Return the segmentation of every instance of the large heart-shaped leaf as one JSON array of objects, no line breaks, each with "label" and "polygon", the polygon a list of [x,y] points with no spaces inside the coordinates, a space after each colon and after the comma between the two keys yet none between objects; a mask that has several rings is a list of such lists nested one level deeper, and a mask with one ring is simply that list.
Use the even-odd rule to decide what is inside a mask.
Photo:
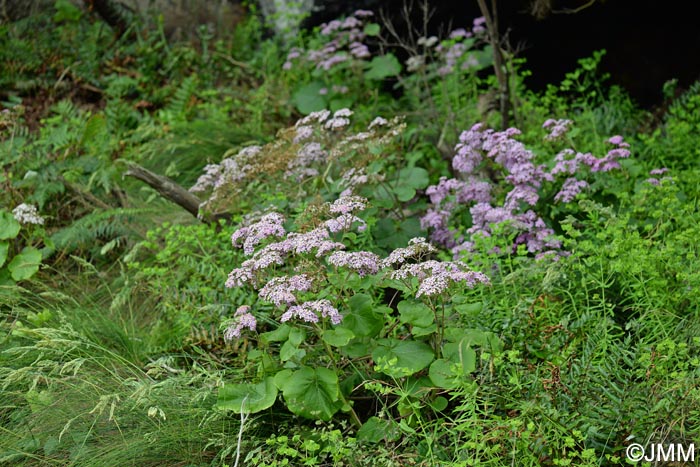
[{"label": "large heart-shaped leaf", "polygon": [[379,219],[373,230],[373,236],[378,245],[383,248],[392,249],[402,247],[406,245],[410,239],[420,236],[424,236],[424,232],[421,228],[420,221],[417,217],[410,217],[400,222],[390,218],[386,217]]},{"label": "large heart-shaped leaf", "polygon": [[398,75],[401,71],[401,65],[397,57],[390,53],[385,55],[373,58],[369,65],[368,69],[365,73],[365,78],[372,80],[381,80],[389,77]]},{"label": "large heart-shaped leaf", "polygon": [[33,247],[25,247],[20,254],[16,255],[8,265],[8,269],[10,272],[12,278],[16,281],[28,279],[38,271],[42,258],[41,252],[37,249]]},{"label": "large heart-shaped leaf", "polygon": [[322,337],[323,341],[334,347],[343,347],[347,345],[356,335],[350,330],[346,328],[341,327],[337,327],[333,329],[325,330]]},{"label": "large heart-shaped leaf", "polygon": [[409,167],[400,170],[396,176],[397,178],[393,190],[399,201],[403,202],[411,200],[415,195],[417,190],[426,188],[428,186],[429,182],[428,172],[424,169],[419,167]]},{"label": "large heart-shaped leaf", "polygon": [[430,365],[429,374],[430,379],[435,386],[446,389],[453,389],[459,384],[456,373],[453,369],[456,365],[452,361],[445,359],[437,359]]},{"label": "large heart-shaped leaf", "polygon": [[467,340],[461,340],[460,342],[454,343],[446,343],[443,347],[443,353],[446,359],[452,362],[459,364],[463,374],[468,375],[476,370],[476,353]]},{"label": "large heart-shaped leaf", "polygon": [[422,342],[406,340],[392,339],[382,339],[378,341],[378,346],[372,353],[372,357],[381,372],[393,377],[401,377],[413,374],[427,367],[434,360],[434,354],[432,349],[426,344]]},{"label": "large heart-shaped leaf", "polygon": [[262,382],[255,384],[227,384],[223,387],[219,389],[218,398],[216,406],[222,409],[231,410],[237,413],[256,413],[264,410],[272,406],[276,399],[278,392],[277,387],[275,386],[273,377],[266,377]]},{"label": "large heart-shaped leaf", "polygon": [[0,211],[0,240],[13,239],[18,235],[20,229],[20,225],[14,217],[13,215],[5,211]]},{"label": "large heart-shaped leaf", "polygon": [[319,111],[325,109],[327,104],[326,100],[320,93],[324,85],[323,83],[316,81],[298,88],[291,98],[300,113],[307,115],[315,111]]},{"label": "large heart-shaped leaf", "polygon": [[336,373],[326,368],[318,368],[302,367],[283,380],[279,377],[277,381],[281,387],[285,401],[290,411],[297,415],[307,418],[328,421],[344,405],[340,401],[340,392]]},{"label": "large heart-shaped leaf", "polygon": [[385,419],[381,419],[375,416],[372,416],[366,421],[358,431],[357,434],[358,439],[364,441],[371,443],[378,443],[384,441],[395,441],[400,437],[398,425],[393,420]]},{"label": "large heart-shaped leaf", "polygon": [[406,323],[415,326],[426,328],[434,323],[434,312],[426,305],[424,303],[413,300],[404,300],[398,303],[398,310],[400,314],[399,318],[402,323]]},{"label": "large heart-shaped leaf", "polygon": [[[348,300],[349,309],[349,313],[344,316],[340,327],[350,330],[356,336],[367,336],[369,337],[377,335],[383,327],[384,317],[378,313],[373,304],[371,297],[366,294],[356,294]],[[379,310],[383,311],[385,307],[380,307]]]}]

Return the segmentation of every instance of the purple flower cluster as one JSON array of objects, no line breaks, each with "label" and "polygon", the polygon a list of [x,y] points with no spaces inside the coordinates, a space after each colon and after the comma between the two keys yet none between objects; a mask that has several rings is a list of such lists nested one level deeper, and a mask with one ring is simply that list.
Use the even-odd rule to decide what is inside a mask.
[{"label": "purple flower cluster", "polygon": [[341,20],[335,20],[322,24],[320,33],[329,40],[319,48],[306,51],[298,48],[291,49],[282,68],[288,70],[294,68],[294,62],[301,60],[311,63],[318,69],[328,71],[340,64],[355,59],[363,60],[371,55],[369,48],[364,42],[367,36],[364,30],[366,19],[373,15],[372,11],[362,10],[357,10],[353,15]]},{"label": "purple flower cluster", "polygon": [[433,296],[438,295],[444,292],[453,284],[462,283],[468,288],[473,288],[478,284],[490,284],[489,278],[482,273],[473,271],[464,263],[460,261],[450,262],[431,260],[419,263],[404,264],[397,270],[391,272],[391,279],[404,280],[414,277],[418,279],[419,284],[416,296],[418,299],[422,296]]},{"label": "purple flower cluster", "polygon": [[[524,244],[529,252],[541,254],[547,251],[555,251],[560,248],[560,242],[554,237],[554,233],[533,209],[541,198],[539,192],[544,182],[554,182],[556,174],[569,174],[554,198],[557,202],[569,203],[589,184],[572,176],[585,166],[592,172],[604,172],[620,167],[619,159],[629,157],[629,144],[620,136],[611,137],[607,142],[615,146],[603,158],[597,158],[590,154],[575,153],[572,149],[564,149],[555,158],[556,165],[549,171],[545,165],[534,164],[535,155],[514,137],[521,133],[514,127],[501,132],[483,128],[482,124],[478,124],[461,134],[452,163],[454,169],[463,179],[441,178],[438,184],[430,187],[426,190],[432,205],[421,219],[422,227],[430,230],[433,241],[452,250],[455,255],[464,250],[471,251],[473,247],[473,235],[492,236],[494,225],[506,224],[517,233],[514,246]],[[501,205],[494,204],[490,182],[483,170],[489,165],[497,170],[503,170],[505,181],[511,186]],[[464,234],[450,228],[448,224],[453,212],[460,207],[470,206],[472,225]],[[571,124],[570,120],[555,120],[549,119],[543,126],[550,129],[549,141],[561,138],[568,130]]]},{"label": "purple flower cluster", "polygon": [[426,241],[426,239],[422,237],[415,237],[408,241],[408,247],[404,248],[398,248],[392,251],[387,258],[383,259],[381,263],[381,267],[388,268],[402,265],[413,260],[420,260],[437,251],[435,247]]},{"label": "purple flower cluster", "polygon": [[647,178],[646,182],[656,186],[660,185],[662,181],[667,180],[673,180],[672,177],[666,177],[658,178],[658,176],[662,175],[669,171],[669,168],[662,168],[658,169],[653,169],[648,173],[654,177]]},{"label": "purple flower cluster", "polygon": [[287,233],[283,226],[284,219],[279,213],[271,213],[262,217],[260,221],[249,226],[240,228],[232,235],[231,239],[233,246],[237,247],[242,246],[246,255],[251,255],[257,245],[267,238],[274,237],[283,237]]},{"label": "purple flower cluster", "polygon": [[356,272],[362,277],[377,273],[380,266],[380,258],[376,254],[366,251],[354,252],[336,251],[329,256],[327,260],[329,264],[338,267],[344,267]]},{"label": "purple flower cluster", "polygon": [[574,174],[579,170],[580,166],[587,166],[591,172],[606,172],[620,168],[619,158],[628,158],[630,154],[629,148],[629,144],[625,142],[621,136],[614,136],[607,141],[614,146],[603,158],[597,158],[589,153],[576,153],[570,149],[565,149],[555,156],[555,160],[556,164],[550,172],[555,175],[561,173]]},{"label": "purple flower cluster", "polygon": [[[262,274],[271,266],[284,266],[290,257],[311,254],[320,259],[334,252],[344,254],[331,254],[327,261],[338,267],[346,267],[363,275],[377,273],[379,260],[377,256],[368,252],[347,253],[337,251],[345,248],[344,244],[330,240],[331,232],[349,230],[355,222],[360,222],[359,231],[365,227],[365,222],[352,213],[365,209],[368,200],[357,196],[341,197],[341,198],[327,205],[328,211],[338,216],[325,222],[320,226],[307,232],[286,232],[283,226],[284,218],[278,213],[267,214],[257,222],[239,229],[232,235],[232,242],[235,247],[243,247],[245,255],[252,256],[230,272],[225,286],[230,288],[250,285],[257,289],[259,297],[279,307],[289,307],[283,321],[296,317],[308,321],[317,322],[319,313],[321,317],[329,317],[334,324],[340,323],[340,316],[327,300],[298,304],[295,292],[308,292],[312,286],[312,280],[305,274],[272,277],[260,288]],[[263,241],[274,237],[283,239],[258,248]],[[316,319],[310,317],[313,312]]]},{"label": "purple flower cluster", "polygon": [[[461,28],[452,31],[447,40],[442,42],[435,47],[435,51],[438,55],[438,62],[440,65],[437,71],[440,76],[446,76],[458,69],[465,70],[475,69],[479,67],[479,62],[474,54],[469,52],[474,46],[472,37],[477,36],[483,37],[486,30],[484,26],[485,20],[482,16],[474,20],[471,32]],[[409,69],[418,69],[425,61],[425,55],[411,57],[407,63]],[[419,40],[419,45],[429,48],[436,44],[437,40],[431,40],[432,38]]]},{"label": "purple flower cluster", "polygon": [[204,167],[204,174],[200,176],[195,184],[190,189],[191,192],[203,192],[211,188],[216,189],[227,183],[237,183],[244,179],[250,172],[252,159],[259,154],[262,148],[259,146],[249,146],[244,148],[231,158],[225,158],[218,164],[210,164]]},{"label": "purple flower cluster", "polygon": [[557,120],[553,119],[549,119],[541,126],[546,129],[549,129],[549,134],[545,138],[545,140],[550,141],[554,141],[562,138],[569,130],[573,122],[567,119],[561,119]]},{"label": "purple flower cluster", "polygon": [[332,324],[337,325],[342,321],[342,317],[338,311],[329,300],[325,299],[308,301],[298,305],[292,305],[280,318],[280,322],[286,322],[293,318],[298,318],[305,322],[316,323],[319,321],[319,316],[323,318],[329,318]]},{"label": "purple flower cluster", "polygon": [[269,280],[259,291],[259,296],[279,307],[285,305],[290,305],[296,303],[296,296],[291,292],[298,291],[309,291],[313,282],[304,274],[299,275],[275,277]]},{"label": "purple flower cluster", "polygon": [[226,341],[230,341],[241,336],[241,331],[246,328],[252,331],[256,330],[257,320],[250,312],[250,306],[244,305],[238,308],[234,315],[233,323],[227,327],[227,328],[224,332],[224,338]]}]

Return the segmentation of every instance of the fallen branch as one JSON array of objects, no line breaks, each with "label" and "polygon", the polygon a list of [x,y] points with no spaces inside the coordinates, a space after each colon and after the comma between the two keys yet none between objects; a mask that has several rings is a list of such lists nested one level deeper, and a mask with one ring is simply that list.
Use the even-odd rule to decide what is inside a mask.
[{"label": "fallen branch", "polygon": [[210,222],[210,219],[200,219],[199,214],[199,207],[202,202],[200,199],[179,185],[170,178],[156,174],[141,166],[132,162],[127,162],[128,168],[124,175],[135,178],[145,183],[158,192],[164,198],[180,206],[197,218],[206,222]]}]

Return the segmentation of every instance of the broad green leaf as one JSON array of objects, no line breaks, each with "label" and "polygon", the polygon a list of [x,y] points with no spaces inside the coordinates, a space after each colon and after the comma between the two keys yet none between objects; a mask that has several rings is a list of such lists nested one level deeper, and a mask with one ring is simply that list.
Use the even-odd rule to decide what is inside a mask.
[{"label": "broad green leaf", "polygon": [[[344,328],[350,330],[356,336],[374,336],[378,334],[382,328],[384,323],[384,317],[380,314],[376,312],[372,299],[367,294],[356,294],[348,300],[349,312],[343,318],[342,324],[336,328]],[[384,310],[386,308],[381,306],[380,310]]]},{"label": "broad green leaf", "polygon": [[411,217],[406,219],[400,223],[392,219],[384,217],[379,220],[372,231],[374,239],[380,247],[390,249],[404,247],[410,239],[419,236],[425,236],[421,228],[419,219],[416,217]]},{"label": "broad green leaf", "polygon": [[280,361],[285,362],[291,360],[299,361],[306,355],[306,351],[302,349],[299,349],[299,345],[304,341],[306,334],[304,330],[299,328],[290,328],[288,336],[288,340],[280,347]]},{"label": "broad green leaf", "polygon": [[0,211],[0,240],[13,239],[18,235],[20,228],[20,224],[16,220],[13,215],[5,211]]},{"label": "broad green leaf", "polygon": [[4,265],[7,258],[9,247],[9,246],[8,242],[0,242],[0,268]]},{"label": "broad green leaf", "polygon": [[445,359],[437,359],[430,365],[429,372],[429,376],[433,384],[439,388],[450,389],[457,387],[458,383],[455,373],[452,368],[455,364],[449,360]]},{"label": "broad green leaf", "polygon": [[393,188],[398,200],[403,202],[411,200],[416,195],[416,190],[426,188],[429,183],[429,178],[428,173],[425,169],[418,167],[409,167],[400,170],[397,174],[397,179]]},{"label": "broad green leaf", "polygon": [[342,327],[337,327],[333,329],[325,330],[322,337],[323,341],[334,347],[342,347],[348,344],[356,335],[350,330]]},{"label": "broad green leaf", "polygon": [[381,80],[389,77],[398,75],[401,71],[401,65],[398,59],[392,53],[388,53],[385,55],[373,58],[369,65],[368,69],[365,73],[365,78],[372,80]]},{"label": "broad green leaf", "polygon": [[273,377],[266,377],[262,382],[255,384],[227,384],[223,387],[219,389],[218,398],[216,406],[222,409],[231,410],[237,413],[256,413],[265,410],[273,405],[277,397],[278,391],[275,385]]},{"label": "broad green leaf", "polygon": [[292,96],[292,101],[301,113],[307,115],[315,111],[319,111],[325,109],[327,104],[325,98],[319,93],[324,86],[322,82],[314,81],[298,89]]},{"label": "broad green leaf", "polygon": [[8,270],[4,268],[0,268],[0,286],[10,286],[15,284],[15,281],[12,279]]},{"label": "broad green leaf", "polygon": [[434,312],[426,305],[424,303],[413,300],[404,300],[398,303],[398,310],[400,314],[400,321],[411,325],[426,328],[434,323]]},{"label": "broad green leaf", "polygon": [[297,361],[301,360],[306,354],[306,352],[304,349],[300,349],[290,341],[288,340],[281,346],[279,354],[280,361],[285,362],[292,360]]},{"label": "broad green leaf", "polygon": [[443,353],[446,359],[452,362],[459,364],[463,374],[468,375],[476,370],[476,353],[467,340],[466,339],[456,343],[448,343],[443,346]]},{"label": "broad green leaf", "polygon": [[274,342],[282,342],[288,339],[289,334],[292,327],[286,324],[282,324],[276,329],[272,331],[266,332],[259,335],[260,341],[266,344]]},{"label": "broad green leaf", "polygon": [[496,334],[492,332],[475,329],[447,328],[445,331],[445,339],[453,343],[460,343],[472,346],[478,346],[489,352],[498,353],[503,350],[503,344]]},{"label": "broad green leaf", "polygon": [[347,345],[342,348],[342,353],[350,358],[360,358],[365,357],[371,353],[375,346],[370,338],[364,338],[362,339],[356,339]]},{"label": "broad green leaf", "polygon": [[377,347],[372,353],[372,358],[377,364],[380,371],[390,376],[397,377],[407,376],[415,373],[427,367],[434,360],[434,354],[432,349],[426,344],[422,342],[393,339],[381,339],[378,343]]},{"label": "broad green leaf", "polygon": [[25,280],[29,278],[37,272],[42,259],[41,251],[33,247],[25,247],[20,254],[16,255],[8,265],[11,276],[15,281]]},{"label": "broad green leaf", "polygon": [[326,368],[316,368],[304,367],[299,370],[295,371],[284,381],[280,381],[284,398],[290,411],[297,415],[307,418],[328,421],[343,406],[339,399],[340,395],[337,374]]},{"label": "broad green leaf", "polygon": [[330,110],[334,112],[341,109],[348,108],[353,108],[354,100],[350,98],[345,97],[341,98],[332,99],[329,104]]},{"label": "broad green leaf", "polygon": [[364,33],[368,36],[377,36],[380,32],[380,28],[379,24],[375,23],[368,23],[364,28]]},{"label": "broad green leaf", "polygon": [[439,396],[430,402],[431,409],[432,408],[437,411],[442,411],[446,409],[448,405],[448,401],[445,397]]},{"label": "broad green leaf", "polygon": [[381,419],[375,416],[372,416],[364,423],[357,433],[357,438],[360,440],[371,443],[377,443],[385,441],[394,441],[398,439],[400,435],[399,434],[398,425],[393,420]]}]

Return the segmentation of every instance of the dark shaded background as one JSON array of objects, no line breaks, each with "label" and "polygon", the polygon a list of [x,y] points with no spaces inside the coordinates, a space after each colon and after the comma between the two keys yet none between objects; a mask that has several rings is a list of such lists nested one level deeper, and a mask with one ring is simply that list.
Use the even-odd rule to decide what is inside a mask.
[{"label": "dark shaded background", "polygon": [[[700,78],[700,15],[694,11],[700,4],[697,0],[688,1],[632,0],[601,0],[575,14],[551,13],[542,19],[531,15],[532,0],[499,0],[498,7],[501,34],[507,31],[512,47],[521,49],[519,56],[527,58],[527,66],[533,73],[526,83],[533,89],[541,90],[548,84],[560,82],[566,73],[575,70],[578,59],[591,56],[594,51],[604,49],[608,52],[602,62],[603,71],[611,75],[610,83],[622,85],[642,107],[652,108],[663,102],[662,87],[666,81],[676,78],[681,90]],[[346,1],[316,0],[321,8],[306,22],[306,26],[316,25],[360,8],[384,11],[388,16],[400,21],[400,13],[404,0],[379,1],[375,0]],[[449,1],[431,0],[431,6],[435,11],[431,24],[431,33],[439,33],[439,25],[452,23],[453,28],[471,26],[473,18],[480,15],[476,0]],[[552,10],[574,9],[586,4],[588,0],[550,0]]]}]

